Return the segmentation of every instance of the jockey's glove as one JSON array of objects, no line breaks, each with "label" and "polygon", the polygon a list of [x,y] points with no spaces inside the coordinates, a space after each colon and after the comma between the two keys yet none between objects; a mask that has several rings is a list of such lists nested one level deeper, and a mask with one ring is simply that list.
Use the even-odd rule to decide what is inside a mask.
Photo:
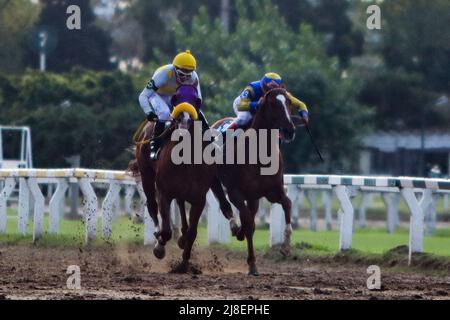
[{"label": "jockey's glove", "polygon": [[299,115],[305,124],[307,124],[309,122],[309,118],[308,111],[304,110],[300,110],[299,113]]},{"label": "jockey's glove", "polygon": [[146,118],[147,118],[148,121],[156,121],[158,120],[158,116],[152,111],[148,113]]},{"label": "jockey's glove", "polygon": [[254,102],[250,102],[249,107],[249,111],[253,114],[255,114],[258,108],[259,103],[255,101]]},{"label": "jockey's glove", "polygon": [[303,110],[299,111],[299,116],[302,118],[308,119],[309,117],[308,112],[306,110]]}]

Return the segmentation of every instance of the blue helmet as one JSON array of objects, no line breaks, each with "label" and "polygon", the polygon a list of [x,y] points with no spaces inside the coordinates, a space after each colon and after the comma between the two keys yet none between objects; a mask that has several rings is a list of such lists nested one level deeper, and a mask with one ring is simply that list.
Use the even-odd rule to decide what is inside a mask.
[{"label": "blue helmet", "polygon": [[265,74],[260,81],[261,85],[262,86],[265,91],[274,87],[279,87],[282,83],[282,78],[277,73],[271,72]]}]

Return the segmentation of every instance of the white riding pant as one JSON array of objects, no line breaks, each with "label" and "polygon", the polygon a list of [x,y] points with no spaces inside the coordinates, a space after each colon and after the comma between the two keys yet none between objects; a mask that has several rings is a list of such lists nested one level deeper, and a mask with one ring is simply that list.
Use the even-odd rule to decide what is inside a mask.
[{"label": "white riding pant", "polygon": [[171,97],[169,96],[160,96],[159,94],[155,93],[149,99],[149,101],[151,105],[158,117],[160,121],[166,121],[170,119],[170,103]]},{"label": "white riding pant", "polygon": [[171,95],[160,95],[154,91],[147,88],[144,88],[139,97],[139,103],[145,114],[149,114],[152,110],[156,114],[161,121],[169,120],[170,115]]},{"label": "white riding pant", "polygon": [[252,118],[252,114],[248,111],[239,111],[238,109],[241,99],[242,98],[238,97],[234,100],[233,104],[233,108],[237,117],[236,121],[239,126],[242,126],[247,124]]}]

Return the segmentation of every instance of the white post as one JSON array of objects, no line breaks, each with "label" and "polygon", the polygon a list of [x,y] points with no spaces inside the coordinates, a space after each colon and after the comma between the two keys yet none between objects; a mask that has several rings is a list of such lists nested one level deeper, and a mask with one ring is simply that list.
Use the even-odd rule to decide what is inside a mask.
[{"label": "white post", "polygon": [[119,192],[113,204],[113,219],[115,220],[119,220],[121,215],[122,215],[121,207],[120,190],[119,188]]},{"label": "white post", "polygon": [[49,183],[48,182],[47,187],[46,200],[50,201],[50,200],[53,195],[53,184]]},{"label": "white post", "polygon": [[6,177],[4,186],[0,194],[0,233],[6,233],[7,221],[7,200],[10,195],[14,189],[16,185],[16,179],[14,178],[7,178]]},{"label": "white post", "polygon": [[327,230],[332,230],[332,221],[333,223],[332,216],[332,196],[331,191],[327,190],[323,190],[325,191],[322,191],[322,203],[324,207],[325,214],[326,226]]},{"label": "white post", "polygon": [[428,208],[427,230],[427,235],[433,235],[435,231],[436,227],[437,213],[437,204],[439,199],[439,195],[434,193],[433,193],[431,197],[431,202]]},{"label": "white post", "polygon": [[59,179],[58,181],[56,190],[50,200],[49,207],[49,234],[55,234],[59,233],[60,222],[61,212],[61,206],[62,208],[61,202],[64,202],[65,198],[65,193],[68,188],[68,183],[66,179]]},{"label": "white post", "polygon": [[132,207],[133,200],[133,196],[135,192],[135,187],[132,185],[127,185],[125,188],[125,195],[124,199],[125,203],[125,209],[124,207],[125,214],[131,216],[133,211],[133,205]]},{"label": "white post", "polygon": [[87,244],[89,241],[95,240],[96,236],[97,224],[97,215],[98,203],[97,197],[93,188],[88,178],[80,178],[79,181],[79,186],[84,198],[83,203],[84,201],[84,212],[86,228],[86,236],[85,240]]},{"label": "white post", "polygon": [[209,190],[206,196],[208,208],[207,211],[207,220],[208,240],[208,244],[219,243],[225,244],[230,242],[230,231],[228,222],[221,212],[219,204],[217,200],[213,194],[211,190]]},{"label": "white post", "polygon": [[409,250],[410,258],[412,253],[419,252],[423,252],[423,244],[424,222],[424,217],[422,208],[417,199],[412,188],[404,188],[400,190],[403,197],[406,202],[411,214],[410,222],[409,239]]},{"label": "white post", "polygon": [[399,212],[399,208],[400,198],[399,194],[395,193],[382,193],[382,196],[387,209],[387,227],[388,233],[393,234],[395,230],[397,223]]},{"label": "white post", "polygon": [[447,213],[449,212],[449,194],[445,194],[444,197],[444,212]]},{"label": "white post", "polygon": [[422,209],[424,222],[427,221],[427,225],[430,218],[433,202],[433,198],[432,191],[428,189],[424,189],[422,193],[421,199],[419,200],[419,204],[421,208]]},{"label": "white post", "polygon": [[340,219],[340,239],[339,250],[346,250],[351,248],[352,244],[353,223],[354,211],[353,206],[350,200],[349,191],[345,186],[339,185],[333,188],[339,202],[341,210]]},{"label": "white post", "polygon": [[28,226],[30,199],[30,191],[27,183],[26,178],[19,178],[19,193],[18,216],[18,233],[22,235],[26,235]]},{"label": "white post", "polygon": [[294,184],[289,184],[287,190],[288,188],[287,193],[292,203],[291,218],[292,227],[296,230],[299,226],[299,208],[303,200],[304,196],[304,195],[303,191],[299,189],[298,185]]},{"label": "white post", "polygon": [[171,204],[170,210],[171,214],[171,222],[173,234],[173,238],[176,240],[180,237],[181,233],[181,216],[180,209],[176,200],[174,199]]},{"label": "white post", "polygon": [[40,71],[45,72],[46,68],[46,57],[45,53],[40,53]]},{"label": "white post", "polygon": [[319,191],[313,190],[308,190],[307,193],[307,197],[309,204],[310,202],[311,214],[310,229],[313,231],[317,231],[317,192]]},{"label": "white post", "polygon": [[34,199],[34,210],[33,233],[33,242],[43,237],[44,229],[44,212],[45,198],[40,189],[37,182],[37,178],[28,178],[28,186],[31,192]]},{"label": "white post", "polygon": [[259,201],[258,213],[259,219],[259,224],[261,227],[265,227],[266,223],[267,211],[267,202],[263,199],[265,198],[261,198]]},{"label": "white post", "polygon": [[107,240],[111,237],[112,233],[112,224],[114,209],[114,204],[115,204],[120,192],[121,186],[117,181],[111,181],[110,185],[107,193],[102,204],[102,224],[103,238]]},{"label": "white post", "polygon": [[140,197],[140,209],[141,207],[140,215],[144,222],[144,245],[153,245],[156,241],[154,234],[156,226],[155,226],[152,218],[151,218],[146,205],[147,200],[144,192],[143,189],[141,182],[137,182],[136,186],[136,190],[137,190]]},{"label": "white post", "polygon": [[367,226],[366,217],[366,209],[369,199],[369,193],[365,192],[362,192],[361,195],[361,201],[359,205],[358,211],[359,217],[359,224],[361,228],[365,228]]},{"label": "white post", "polygon": [[270,246],[273,246],[281,244],[284,242],[284,231],[286,226],[284,212],[281,205],[277,203],[273,203],[271,207],[270,216]]}]

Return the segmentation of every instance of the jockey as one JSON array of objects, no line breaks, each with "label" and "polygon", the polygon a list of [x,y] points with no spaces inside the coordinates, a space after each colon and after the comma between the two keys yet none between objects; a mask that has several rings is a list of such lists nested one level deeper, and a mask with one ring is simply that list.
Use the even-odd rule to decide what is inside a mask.
[{"label": "jockey", "polygon": [[[260,80],[249,83],[238,97],[234,101],[233,108],[238,118],[227,128],[230,129],[235,129],[244,127],[248,125],[257,109],[261,100],[265,93],[271,89],[283,86],[282,78],[276,73],[271,72],[265,74]],[[291,102],[291,105],[296,108],[300,117],[301,117],[304,123],[308,123],[308,109],[304,102],[301,101],[288,92],[286,93]]]},{"label": "jockey", "polygon": [[[156,121],[153,138],[150,143],[150,158],[156,161],[161,143],[160,139],[153,139],[161,135],[165,128],[167,121],[171,120],[170,118],[172,103],[172,99],[179,85],[191,85],[196,86],[199,100],[197,107],[201,105],[202,98],[198,76],[196,72],[196,58],[187,50],[176,55],[171,64],[165,65],[157,69],[148,83],[139,96],[139,102],[141,107],[147,116],[147,121]],[[203,123],[206,123],[206,120],[200,111],[199,116]]]}]

